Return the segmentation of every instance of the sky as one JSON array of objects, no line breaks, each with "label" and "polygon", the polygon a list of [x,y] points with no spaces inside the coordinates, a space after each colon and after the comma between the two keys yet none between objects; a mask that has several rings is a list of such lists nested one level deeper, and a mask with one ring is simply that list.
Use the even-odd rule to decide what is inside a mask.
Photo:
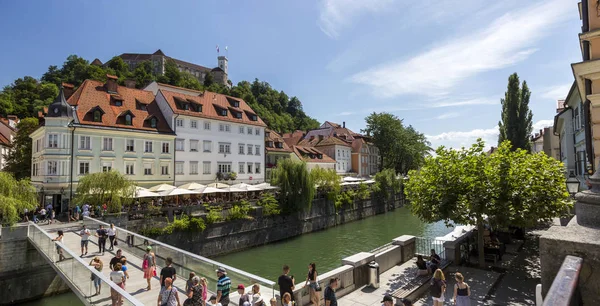
[{"label": "sky", "polygon": [[171,57],[209,67],[217,66],[216,45],[229,60],[229,78],[234,82],[258,79],[269,82],[273,87],[301,100],[306,113],[320,121],[345,122],[347,127],[359,133],[365,126],[364,118],[373,112],[391,112],[426,135],[434,148],[440,145],[455,147],[468,146],[481,136],[488,145],[496,145],[501,108],[500,101],[506,90],[508,76],[514,72],[526,81],[532,92],[530,107],[533,111],[534,131],[552,124],[558,99],[565,98],[573,81],[570,64],[581,61],[578,37],[581,27],[576,0],[504,1],[460,0],[451,1],[435,0],[408,1],[404,0],[293,0],[235,1],[231,0],[127,1],[4,1],[0,2],[0,86],[8,85],[16,78],[28,75],[38,78],[52,65],[62,65],[68,55],[75,54],[91,61],[96,57],[104,62],[121,53],[152,53],[158,49]]}]

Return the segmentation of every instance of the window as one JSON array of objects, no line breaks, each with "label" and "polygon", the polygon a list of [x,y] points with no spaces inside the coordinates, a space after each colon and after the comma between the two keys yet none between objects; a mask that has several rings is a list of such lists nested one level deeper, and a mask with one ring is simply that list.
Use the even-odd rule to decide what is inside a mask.
[{"label": "window", "polygon": [[218,112],[220,116],[227,116],[227,110],[225,109],[220,109]]},{"label": "window", "polygon": [[337,150],[337,157],[338,157],[342,156],[340,154],[340,150]]},{"label": "window", "polygon": [[170,151],[169,146],[170,146],[168,142],[163,142],[162,145],[162,153],[164,154],[168,154]]},{"label": "window", "polygon": [[251,163],[247,163],[247,173],[251,174],[253,169],[253,164]]},{"label": "window", "polygon": [[196,140],[190,140],[190,152],[198,152],[198,142],[200,141]]},{"label": "window", "polygon": [[161,175],[169,175],[169,166],[167,165],[161,165]]},{"label": "window", "polygon": [[245,163],[241,162],[239,162],[239,168],[238,173],[243,174],[245,171]]},{"label": "window", "polygon": [[120,100],[115,100],[115,106],[122,106],[122,101]]},{"label": "window", "polygon": [[103,151],[113,151],[113,139],[111,138],[103,138]]},{"label": "window", "polygon": [[256,128],[255,131],[255,135],[260,135],[260,129]]},{"label": "window", "polygon": [[80,142],[79,149],[82,150],[90,150],[91,148],[91,140],[90,136],[80,136]]},{"label": "window", "polygon": [[126,162],[125,165],[125,174],[128,175],[134,175],[134,163],[132,162]]},{"label": "window", "polygon": [[157,119],[155,118],[151,118],[150,123],[150,124],[152,128],[156,128],[157,126]]},{"label": "window", "polygon": [[230,144],[228,143],[219,143],[219,153],[230,154]]},{"label": "window", "polygon": [[112,162],[102,162],[101,165],[102,172],[108,172],[112,170]]},{"label": "window", "polygon": [[40,143],[41,143],[40,139],[37,139],[35,145],[35,152],[39,152],[40,150]]},{"label": "window", "polygon": [[250,120],[253,121],[257,121],[258,118],[257,115],[253,115],[255,114],[251,115],[250,116]]},{"label": "window", "polygon": [[240,112],[232,112],[235,114],[235,118],[240,119],[242,119],[242,113]]},{"label": "window", "polygon": [[177,162],[175,165],[175,173],[176,175],[180,175],[184,174],[184,162]]},{"label": "window", "polygon": [[253,129],[250,127],[247,128],[247,133],[248,135],[252,135]]},{"label": "window", "polygon": [[130,114],[127,114],[125,117],[125,124],[128,125],[132,125],[132,118]]},{"label": "window", "polygon": [[82,161],[84,162],[79,162],[79,175],[84,175],[89,174],[89,168],[90,166],[89,161]]},{"label": "window", "polygon": [[255,163],[255,173],[257,174],[261,173],[261,164],[259,163]]},{"label": "window", "polygon": [[276,142],[276,147],[279,148],[283,148],[283,143],[281,142]]},{"label": "window", "polygon": [[184,140],[182,139],[176,139],[176,151],[184,151]]},{"label": "window", "polygon": [[191,120],[190,123],[190,127],[196,129],[197,127],[197,121],[195,120]]},{"label": "window", "polygon": [[153,142],[151,141],[145,141],[145,145],[144,150],[145,153],[152,153],[153,151]]},{"label": "window", "polygon": [[585,151],[578,151],[576,154],[576,173],[581,176],[585,174],[586,174],[586,155]]},{"label": "window", "polygon": [[260,145],[256,145],[255,148],[255,155],[261,155],[260,152]]},{"label": "window", "polygon": [[184,120],[182,119],[176,119],[176,127],[183,127],[184,125]]},{"label": "window", "polygon": [[47,175],[57,175],[58,163],[57,161],[48,161],[47,164]]},{"label": "window", "polygon": [[248,155],[252,155],[253,145],[249,144],[248,146],[247,144],[247,153]]},{"label": "window", "polygon": [[32,176],[38,176],[39,174],[39,164],[37,163],[35,163],[31,166],[33,166]]},{"label": "window", "polygon": [[134,140],[132,139],[126,139],[126,152],[133,152],[135,151]]},{"label": "window", "polygon": [[209,122],[204,122],[204,130],[210,130],[211,128],[211,123]]},{"label": "window", "polygon": [[579,108],[575,108],[573,111],[574,117],[573,119],[574,131],[578,131],[579,130],[581,126],[580,119]]},{"label": "window", "polygon": [[211,172],[211,162],[203,162],[203,174],[210,174]]},{"label": "window", "polygon": [[138,101],[136,101],[136,109],[144,111],[147,111],[147,108],[146,104],[141,103]]},{"label": "window", "polygon": [[144,175],[151,175],[153,174],[152,163],[144,163]]},{"label": "window", "polygon": [[207,140],[203,141],[203,152],[207,152],[209,153],[211,152],[212,142],[210,141],[205,141]]},{"label": "window", "polygon": [[219,131],[221,131],[221,132],[225,130],[225,125],[223,124],[219,124]]},{"label": "window", "polygon": [[231,163],[218,163],[218,172],[225,173],[230,173],[231,171]]},{"label": "window", "polygon": [[95,110],[93,113],[93,121],[96,122],[101,122],[102,120],[102,114],[100,110]]},{"label": "window", "polygon": [[239,132],[240,134],[244,134],[245,130],[246,129],[242,126],[239,127]]},{"label": "window", "polygon": [[225,130],[226,132],[230,132],[231,130],[231,126],[228,124],[225,125]]},{"label": "window", "polygon": [[48,148],[58,148],[58,134],[49,134],[48,137]]},{"label": "window", "polygon": [[196,161],[191,161],[190,163],[189,174],[192,175],[192,174],[197,175],[198,173],[198,162]]},{"label": "window", "polygon": [[239,152],[237,153],[242,154],[244,154],[244,150],[245,146],[244,144],[239,144]]}]

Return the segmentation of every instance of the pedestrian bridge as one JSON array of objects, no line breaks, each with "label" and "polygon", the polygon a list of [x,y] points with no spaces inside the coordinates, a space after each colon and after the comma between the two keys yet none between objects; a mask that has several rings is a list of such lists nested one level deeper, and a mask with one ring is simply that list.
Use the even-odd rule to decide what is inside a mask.
[{"label": "pedestrian bridge", "polygon": [[[117,291],[122,297],[123,305],[134,305],[139,306],[156,304],[160,288],[159,275],[167,257],[172,257],[177,275],[174,285],[179,289],[181,304],[186,299],[184,290],[190,271],[201,277],[206,277],[209,283],[209,291],[214,293],[216,289],[216,275],[215,270],[219,267],[225,268],[232,282],[231,304],[237,305],[237,293],[234,288],[239,284],[243,284],[248,288],[257,283],[261,286],[261,295],[267,300],[274,297],[274,282],[246,272],[171,246],[129,231],[117,227],[117,238],[118,244],[113,251],[106,251],[103,255],[98,253],[97,239],[91,236],[87,255],[81,257],[80,244],[81,238],[78,233],[81,229],[81,222],[58,225],[48,225],[42,226],[29,222],[27,235],[28,239],[85,305],[112,305],[111,294],[111,288]],[[124,290],[113,283],[108,276],[110,272],[109,262],[115,255],[117,249],[121,249],[123,254],[127,259],[129,277]],[[147,282],[143,277],[142,264],[142,259],[147,246],[151,246],[156,256],[157,270],[157,276],[152,281],[152,290],[146,290]],[[106,228],[108,224],[92,218],[85,217],[83,222],[92,233],[102,225]],[[100,257],[104,265],[101,273],[88,264],[96,256]],[[97,295],[91,278],[92,273],[101,279],[101,293]],[[63,243],[54,241],[57,230],[62,230],[64,234]],[[58,247],[63,249],[64,260],[59,261]]]}]

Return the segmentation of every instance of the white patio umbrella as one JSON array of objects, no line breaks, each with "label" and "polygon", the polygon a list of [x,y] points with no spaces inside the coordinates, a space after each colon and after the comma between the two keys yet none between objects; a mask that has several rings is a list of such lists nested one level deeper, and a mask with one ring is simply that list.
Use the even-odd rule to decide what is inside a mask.
[{"label": "white patio umbrella", "polygon": [[176,188],[169,191],[164,191],[160,192],[160,195],[165,196],[172,196],[190,194],[197,194],[200,192],[197,190],[191,190],[179,188]]},{"label": "white patio umbrella", "polygon": [[152,192],[147,189],[142,187],[136,186],[135,194],[134,198],[154,197],[156,197],[160,196],[160,194],[153,192]]},{"label": "white patio umbrella", "polygon": [[227,187],[229,188],[223,188],[222,190],[226,191],[227,192],[244,192],[249,191],[241,188],[231,187]]},{"label": "white patio umbrella", "polygon": [[195,190],[201,189],[206,187],[208,186],[197,183],[191,182],[193,183],[189,183],[179,186],[178,188],[182,189]]},{"label": "white patio umbrella", "polygon": [[376,182],[373,180],[367,180],[362,183],[368,184],[372,184]]},{"label": "white patio umbrella", "polygon": [[219,189],[214,187],[205,187],[205,188],[197,190],[196,191],[201,194],[219,193],[223,193],[228,192],[223,189]]},{"label": "white patio umbrella", "polygon": [[245,183],[241,183],[233,185],[230,187],[242,189],[246,191],[259,191],[263,190],[262,188],[258,187],[256,186],[258,185],[252,185]]},{"label": "white patio umbrella", "polygon": [[363,179],[352,177],[344,177],[343,180],[345,182],[356,182],[363,181]]},{"label": "white patio umbrella", "polygon": [[151,190],[149,191],[156,192],[169,191],[174,189],[177,187],[167,184],[161,184],[154,186],[148,189]]},{"label": "white patio umbrella", "polygon": [[208,184],[207,187],[220,188],[226,188],[230,187],[230,185],[222,183],[210,183],[212,184]]},{"label": "white patio umbrella", "polygon": [[259,188],[263,190],[279,189],[278,188],[280,187],[273,186],[269,183],[260,183],[262,184],[253,185],[254,187]]}]

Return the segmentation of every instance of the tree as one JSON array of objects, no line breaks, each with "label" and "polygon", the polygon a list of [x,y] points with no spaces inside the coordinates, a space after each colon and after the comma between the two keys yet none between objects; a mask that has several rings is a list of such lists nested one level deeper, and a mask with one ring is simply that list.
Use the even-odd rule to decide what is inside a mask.
[{"label": "tree", "polygon": [[29,135],[38,128],[38,120],[35,118],[27,118],[20,120],[16,127],[17,131],[16,136],[13,142],[13,147],[6,156],[6,165],[2,170],[11,173],[19,180],[30,177],[31,173],[32,147],[32,141]]},{"label": "tree", "polygon": [[215,83],[214,78],[211,72],[208,72],[205,77],[203,85],[206,87],[208,87]]},{"label": "tree", "polygon": [[136,86],[143,87],[156,80],[155,76],[152,62],[148,61],[143,61],[137,65],[133,72],[133,77],[136,81]]},{"label": "tree", "polygon": [[521,89],[519,78],[516,72],[509,76],[507,90],[505,93],[505,98],[501,100],[502,107],[501,118],[499,125],[499,136],[498,143],[500,144],[507,140],[511,142],[512,146],[512,150],[521,149],[528,151],[531,150],[530,136],[532,131],[532,113],[529,107],[529,102],[531,93],[527,85],[526,81],[523,81]]},{"label": "tree", "polygon": [[0,220],[1,224],[10,226],[19,221],[20,215],[27,209],[31,212],[37,205],[37,192],[28,179],[17,180],[14,176],[6,172],[0,172]]},{"label": "tree", "polygon": [[315,193],[315,187],[311,177],[306,167],[305,162],[294,161],[290,159],[279,160],[277,167],[273,170],[273,184],[279,187],[279,199],[280,205],[284,213],[293,213],[310,207]]},{"label": "tree", "polygon": [[485,266],[483,233],[484,229],[484,216],[488,216],[488,222],[498,227],[503,228],[511,226],[526,227],[561,216],[571,205],[564,181],[564,168],[560,162],[543,154],[529,155],[527,151],[519,149],[512,151],[510,142],[506,141],[501,144],[496,152],[488,156],[484,149],[483,140],[479,140],[468,149],[455,150],[439,147],[436,151],[436,157],[427,157],[423,166],[418,170],[411,170],[405,186],[406,198],[411,205],[411,212],[425,222],[443,221],[456,224],[475,225],[478,230],[478,249],[480,266]]},{"label": "tree", "polygon": [[310,171],[310,175],[311,179],[318,189],[326,193],[329,200],[335,200],[339,194],[341,190],[341,185],[340,178],[337,174],[336,170],[332,169],[328,169],[317,167]]},{"label": "tree", "polygon": [[107,204],[109,212],[120,212],[123,206],[131,204],[133,195],[135,194],[135,184],[122,174],[113,170],[108,172],[102,172],[87,174],[79,180],[77,188],[77,194],[74,203],[88,203],[94,205],[98,205]]}]

